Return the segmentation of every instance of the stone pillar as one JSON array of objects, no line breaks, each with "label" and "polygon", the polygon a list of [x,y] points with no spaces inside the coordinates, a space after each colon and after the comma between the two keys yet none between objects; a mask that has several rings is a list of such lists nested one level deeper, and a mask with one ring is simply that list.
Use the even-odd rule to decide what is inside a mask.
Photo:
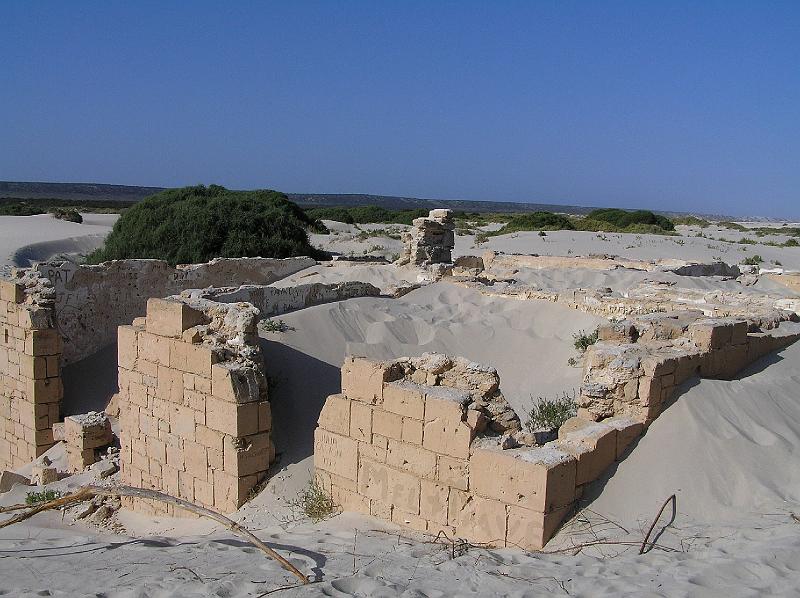
[{"label": "stone pillar", "polygon": [[[63,389],[60,373],[62,345],[60,334],[54,327],[52,295],[46,280],[0,279],[0,469],[21,467],[41,455],[53,445],[52,425],[59,420]],[[27,283],[31,283],[31,288],[26,290]]]},{"label": "stone pillar", "polygon": [[448,209],[431,210],[428,217],[418,218],[413,221],[413,229],[403,234],[403,252],[397,263],[400,265],[411,264],[418,266],[428,266],[434,264],[448,264],[452,261],[451,252],[454,247],[454,232],[455,226],[452,216],[452,211]]}]

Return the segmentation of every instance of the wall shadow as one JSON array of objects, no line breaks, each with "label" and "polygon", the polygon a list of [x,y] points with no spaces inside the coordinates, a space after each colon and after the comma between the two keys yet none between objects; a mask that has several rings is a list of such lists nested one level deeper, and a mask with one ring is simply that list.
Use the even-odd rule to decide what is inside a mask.
[{"label": "wall shadow", "polygon": [[298,462],[313,454],[314,431],[324,402],[329,395],[340,392],[341,386],[340,368],[329,364],[279,342],[259,338],[270,383],[270,398],[273,425],[272,436],[277,452],[281,454],[281,467]]},{"label": "wall shadow", "polygon": [[94,411],[103,411],[118,388],[117,344],[115,342],[104,347],[97,352],[77,362],[68,365],[62,368],[62,379],[64,387],[64,397],[61,407],[61,417]]}]

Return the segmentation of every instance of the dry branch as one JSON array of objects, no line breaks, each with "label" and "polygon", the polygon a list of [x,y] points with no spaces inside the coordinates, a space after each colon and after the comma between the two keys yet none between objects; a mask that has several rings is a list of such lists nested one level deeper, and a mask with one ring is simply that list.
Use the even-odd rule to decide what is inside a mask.
[{"label": "dry branch", "polygon": [[216,512],[187,501],[154,490],[135,488],[127,486],[111,486],[107,487],[91,486],[85,486],[73,493],[33,507],[0,523],[0,529],[25,520],[43,511],[55,509],[82,502],[98,497],[128,497],[154,500],[166,503],[220,523],[233,533],[243,538],[258,548],[268,556],[276,561],[285,569],[293,574],[304,584],[309,584],[308,578],[286,559],[264,543],[252,533],[234,521]]}]

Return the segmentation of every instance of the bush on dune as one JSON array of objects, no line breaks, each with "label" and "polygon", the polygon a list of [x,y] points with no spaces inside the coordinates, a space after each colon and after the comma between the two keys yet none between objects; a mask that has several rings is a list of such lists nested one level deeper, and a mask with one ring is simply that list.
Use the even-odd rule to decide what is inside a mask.
[{"label": "bush on dune", "polygon": [[614,208],[595,209],[587,215],[586,219],[590,220],[607,222],[620,229],[624,229],[636,225],[648,225],[657,227],[667,231],[674,231],[674,223],[667,218],[647,210],[635,210],[631,211]]},{"label": "bush on dune", "polygon": [[499,230],[488,234],[494,236],[523,231],[560,230],[576,230],[573,222],[566,216],[549,212],[533,212],[515,216]]},{"label": "bush on dune", "polygon": [[200,186],[167,190],[149,197],[126,211],[115,224],[104,245],[87,257],[90,264],[108,260],[140,258],[160,259],[172,264],[205,262],[217,257],[268,257],[283,258],[297,256],[325,257],[309,244],[307,229],[318,227],[317,223],[282,193],[267,190],[249,191],[231,191],[217,185]]}]

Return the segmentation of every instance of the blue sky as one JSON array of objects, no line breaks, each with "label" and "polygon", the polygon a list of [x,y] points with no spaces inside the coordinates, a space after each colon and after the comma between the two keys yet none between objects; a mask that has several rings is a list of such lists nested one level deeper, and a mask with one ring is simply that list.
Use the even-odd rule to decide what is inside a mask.
[{"label": "blue sky", "polygon": [[71,181],[170,186],[214,182],[235,188],[269,187],[289,192],[370,193],[405,196],[564,203],[800,218],[800,2],[383,2],[115,2],[38,2],[6,0],[0,4],[0,180]]}]

